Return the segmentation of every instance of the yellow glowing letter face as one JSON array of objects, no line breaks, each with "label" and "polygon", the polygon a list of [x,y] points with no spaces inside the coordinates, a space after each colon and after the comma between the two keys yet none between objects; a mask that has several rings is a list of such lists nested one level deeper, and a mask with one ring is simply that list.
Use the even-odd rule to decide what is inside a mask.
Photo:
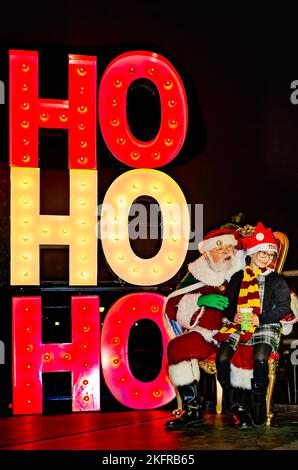
[{"label": "yellow glowing letter face", "polygon": [[[190,219],[188,209],[184,195],[181,189],[173,179],[161,171],[150,169],[135,169],[127,172],[118,177],[111,185],[107,192],[103,203],[101,215],[101,228],[100,232],[104,253],[107,261],[117,276],[129,283],[137,285],[155,285],[165,282],[175,275],[183,263],[187,252],[190,229]],[[155,199],[159,205],[162,216],[162,223],[163,227],[161,248],[155,256],[149,259],[144,259],[136,256],[131,247],[129,236],[128,218],[131,206],[136,199],[142,196],[149,196]]]},{"label": "yellow glowing letter face", "polygon": [[40,170],[36,168],[11,167],[11,285],[39,285],[39,253],[40,245],[69,245],[69,285],[97,285],[97,244],[96,227],[97,217],[96,213],[97,203],[97,170],[70,170],[70,216],[40,215],[39,203],[40,199]]}]

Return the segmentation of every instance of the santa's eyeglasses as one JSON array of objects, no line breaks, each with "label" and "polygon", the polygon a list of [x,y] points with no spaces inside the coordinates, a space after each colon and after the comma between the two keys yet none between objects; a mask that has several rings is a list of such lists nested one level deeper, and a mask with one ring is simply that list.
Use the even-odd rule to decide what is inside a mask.
[{"label": "santa's eyeglasses", "polygon": [[233,251],[234,249],[234,245],[230,244],[228,245],[222,245],[221,247],[212,249],[211,251],[215,252],[216,253],[220,254]]},{"label": "santa's eyeglasses", "polygon": [[267,258],[271,260],[272,260],[276,257],[276,253],[275,252],[273,253],[269,253],[265,251],[258,251],[257,253],[259,258],[262,259],[267,259]]}]

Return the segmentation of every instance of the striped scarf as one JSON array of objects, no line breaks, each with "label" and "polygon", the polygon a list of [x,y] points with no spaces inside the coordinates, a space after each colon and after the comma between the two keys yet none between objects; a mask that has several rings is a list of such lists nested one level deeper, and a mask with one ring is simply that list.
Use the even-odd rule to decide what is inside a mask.
[{"label": "striped scarf", "polygon": [[266,270],[259,268],[253,271],[248,265],[244,270],[244,274],[240,289],[238,301],[238,306],[237,310],[240,311],[240,308],[245,308],[249,307],[253,308],[253,313],[259,315],[260,313],[260,306],[261,308],[260,301],[259,288],[257,276]]},{"label": "striped scarf", "polygon": [[[253,308],[253,313],[258,315],[260,314],[261,306],[259,288],[257,276],[264,272],[269,268],[259,268],[253,271],[250,266],[246,266],[240,288],[238,300],[237,311],[241,308],[245,308],[249,307]],[[240,342],[246,342],[250,339],[256,328],[253,326],[246,331],[241,331],[241,325],[237,323],[231,322],[227,325],[225,325],[212,337],[219,341],[225,341],[229,336],[237,331],[240,333]]]},{"label": "striped scarf", "polygon": [[[257,268],[256,270],[252,270],[251,266],[246,266],[244,273],[243,279],[241,285],[238,300],[237,311],[240,311],[240,308],[244,308],[251,307],[253,310],[253,314],[260,315],[261,306],[259,288],[258,280],[257,278],[259,275],[267,270],[267,268]],[[247,341],[255,331],[256,327],[252,326],[246,331],[240,331],[241,339]]]}]

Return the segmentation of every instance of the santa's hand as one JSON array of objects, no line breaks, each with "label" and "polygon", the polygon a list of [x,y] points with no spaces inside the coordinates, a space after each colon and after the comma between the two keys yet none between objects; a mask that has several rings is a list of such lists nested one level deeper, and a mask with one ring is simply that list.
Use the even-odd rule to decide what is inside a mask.
[{"label": "santa's hand", "polygon": [[203,294],[205,295],[201,295],[198,299],[197,304],[199,307],[203,306],[216,308],[220,310],[223,310],[228,306],[229,302],[228,298],[224,296],[217,294]]}]

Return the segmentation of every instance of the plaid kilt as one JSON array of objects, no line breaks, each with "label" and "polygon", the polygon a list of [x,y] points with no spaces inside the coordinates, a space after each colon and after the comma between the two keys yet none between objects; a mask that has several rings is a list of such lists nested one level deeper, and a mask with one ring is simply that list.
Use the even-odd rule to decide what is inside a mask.
[{"label": "plaid kilt", "polygon": [[225,341],[236,351],[240,341],[241,340],[241,344],[249,346],[253,346],[261,343],[270,345],[273,353],[276,353],[278,349],[280,340],[281,328],[282,327],[280,323],[275,323],[273,324],[269,324],[261,325],[257,327],[252,335],[249,340],[243,341],[241,338],[240,331],[236,331],[231,334]]}]

